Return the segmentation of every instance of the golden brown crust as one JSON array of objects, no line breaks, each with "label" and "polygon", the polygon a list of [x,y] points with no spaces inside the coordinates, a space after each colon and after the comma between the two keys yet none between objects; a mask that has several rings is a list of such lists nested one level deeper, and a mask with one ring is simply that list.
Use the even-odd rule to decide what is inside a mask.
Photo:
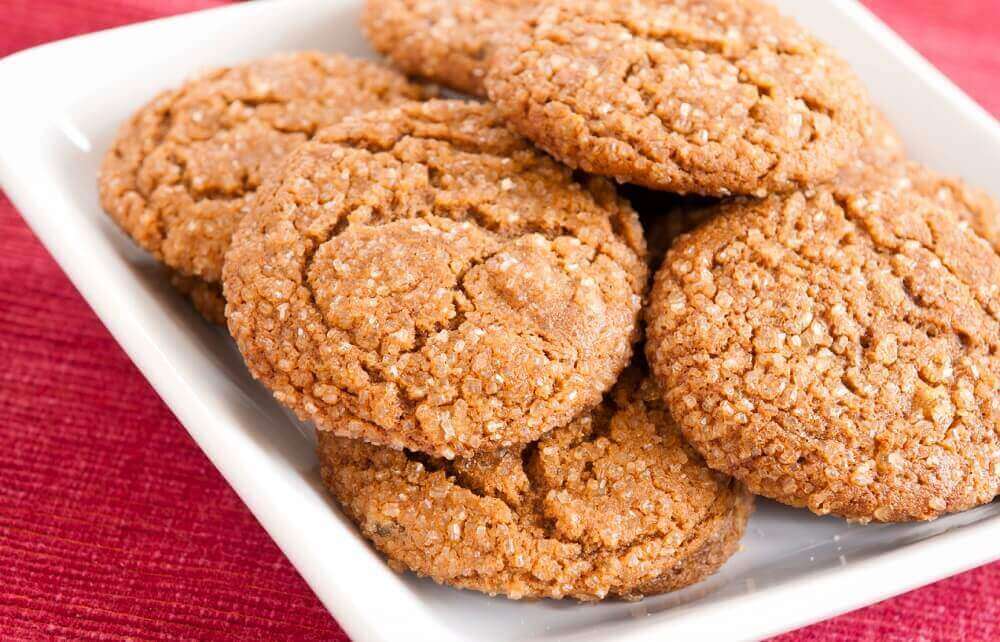
[{"label": "golden brown crust", "polygon": [[858,147],[871,122],[867,96],[858,79],[841,58],[773,8],[756,0],[610,1],[595,4],[558,0],[543,4],[497,47],[485,81],[490,97],[518,131],[571,167],[656,189],[716,196],[785,192],[831,179]]},{"label": "golden brown crust", "polygon": [[322,127],[338,121],[347,115],[423,97],[427,91],[406,81],[402,75],[378,64],[337,55],[308,52],[278,55],[233,67],[213,70],[155,98],[123,125],[101,168],[99,188],[102,207],[137,243],[176,272],[213,284],[219,283],[224,253],[237,223],[247,212],[264,175],[287,153]]},{"label": "golden brown crust", "polygon": [[[649,264],[655,271],[668,250],[680,235],[690,231],[708,219],[715,211],[719,200],[703,197],[686,197],[624,185],[623,191],[638,212],[644,228],[648,249]],[[879,110],[871,109],[872,126],[866,131],[865,142],[848,165],[841,169],[833,183],[843,188],[878,181],[890,184],[898,182],[907,169],[905,149],[902,141],[892,125]],[[966,188],[960,192],[966,196],[964,202],[975,202],[979,212],[989,211],[982,196]],[[954,190],[947,193],[952,194],[959,191],[955,180],[946,181]],[[923,179],[937,190],[938,184],[928,176]],[[986,214],[975,217],[981,219],[989,218]],[[921,193],[930,192],[925,187]],[[909,164],[916,169],[916,164]]]},{"label": "golden brown crust", "polygon": [[492,106],[458,101],[415,103],[346,120],[295,151],[259,196],[254,212],[239,229],[226,262],[224,283],[229,327],[252,372],[274,391],[276,398],[324,431],[448,457],[532,440],[598,402],[629,360],[647,275],[644,238],[635,213],[605,180],[574,181],[572,174],[505,128]]},{"label": "golden brown crust", "polygon": [[483,80],[496,41],[504,36],[519,19],[523,12],[536,4],[534,0],[386,0],[366,0],[361,19],[363,30],[375,49],[389,57],[394,64],[407,73],[425,78],[455,90],[480,97],[486,96]]},{"label": "golden brown crust", "polygon": [[675,243],[656,278],[649,309],[647,353],[674,415],[691,441],[713,468],[732,474],[755,492],[790,504],[860,520],[896,521],[931,518],[991,501],[1000,489],[1000,253],[964,222],[948,200],[930,199],[908,182],[892,182],[875,175],[869,188],[850,181],[813,191],[755,201],[739,200],[718,207],[709,221]]},{"label": "golden brown crust", "polygon": [[551,597],[596,600],[609,595],[632,598],[680,588],[712,574],[735,552],[752,508],[752,497],[736,481],[709,470],[683,439],[659,399],[658,390],[632,368],[602,405],[532,444],[450,461],[413,455],[321,433],[319,450],[324,480],[347,514],[393,565],[450,585],[517,598]]},{"label": "golden brown crust", "polygon": [[866,141],[853,161],[843,168],[834,182],[842,191],[853,188],[870,189],[877,186],[888,191],[912,191],[935,202],[958,217],[963,222],[1000,252],[1000,204],[984,190],[968,185],[961,178],[943,175],[919,163],[908,160],[904,146],[898,134],[883,114],[875,111],[872,118],[873,126],[866,137]]},{"label": "golden brown crust", "polygon": [[905,167],[906,178],[916,191],[937,203],[944,208],[955,213],[964,224],[968,226],[977,234],[987,240],[996,251],[1000,253],[1000,205],[987,191],[969,185],[959,178],[942,175],[917,163],[909,162]]}]

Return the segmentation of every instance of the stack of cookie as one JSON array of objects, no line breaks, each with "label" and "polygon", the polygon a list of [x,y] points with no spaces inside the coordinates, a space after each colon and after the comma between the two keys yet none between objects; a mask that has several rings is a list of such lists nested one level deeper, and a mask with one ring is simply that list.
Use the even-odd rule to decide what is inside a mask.
[{"label": "stack of cookie", "polygon": [[[907,160],[901,143],[846,63],[799,26],[759,0],[369,0],[361,22],[373,45],[398,67],[316,53],[289,54],[212,72],[156,98],[124,125],[99,177],[102,203],[115,222],[171,269],[172,280],[210,320],[225,321],[250,370],[283,404],[316,426],[323,480],[343,509],[392,565],[448,584],[511,597],[635,598],[686,586],[715,572],[736,550],[757,495],[862,522],[927,519],[992,501],[1000,491],[1000,213],[989,196]],[[438,85],[488,101],[438,98]]]}]

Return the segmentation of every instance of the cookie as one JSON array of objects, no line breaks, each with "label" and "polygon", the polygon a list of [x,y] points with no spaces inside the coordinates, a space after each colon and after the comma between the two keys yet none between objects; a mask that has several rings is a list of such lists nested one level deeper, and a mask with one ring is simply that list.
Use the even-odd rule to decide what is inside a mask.
[{"label": "cookie", "polygon": [[889,186],[876,178],[869,189],[848,183],[761,200],[741,199],[719,206],[705,223],[676,241],[656,277],[647,314],[647,354],[675,418],[708,465],[742,480],[753,492],[821,514],[832,513],[863,522],[929,519],[989,502],[1000,492],[1000,254],[956,212],[953,201],[930,198],[907,182]]},{"label": "cookie", "polygon": [[[647,240],[649,263],[652,268],[656,269],[671,246],[680,235],[690,231],[708,219],[715,211],[719,200],[703,197],[681,197],[671,193],[654,191],[633,186],[623,186],[622,191],[628,198],[639,214]],[[870,183],[876,175],[889,185],[906,178],[907,167],[905,149],[902,141],[892,125],[881,113],[874,109],[870,112],[872,125],[866,132],[865,141],[853,160],[839,172],[833,183],[842,187]]]},{"label": "cookie", "polygon": [[863,142],[853,157],[838,173],[833,182],[843,189],[872,187],[879,180],[895,181],[898,172],[906,165],[907,159],[905,145],[895,128],[884,114],[873,108],[870,112],[870,124],[864,133]]},{"label": "cookie", "polygon": [[527,9],[537,4],[532,0],[465,0],[458,2],[451,0],[367,0],[362,13],[361,22],[364,33],[376,50],[385,55],[398,67],[407,73],[425,78],[455,90],[480,97],[485,97],[484,76],[496,42],[518,22]]},{"label": "cookie", "polygon": [[738,482],[708,469],[683,438],[660,401],[657,388],[632,368],[601,405],[528,446],[513,447],[450,461],[379,447],[321,432],[319,451],[324,482],[349,516],[397,570],[409,570],[443,584],[516,598],[573,598],[586,601],[618,596],[630,599],[681,588],[714,573],[736,550],[752,508],[752,498]]},{"label": "cookie", "polygon": [[580,3],[566,0],[542,4],[497,46],[485,80],[488,94],[516,130],[571,167],[660,190],[716,196],[786,192],[832,179],[854,154],[870,124],[870,108],[865,90],[848,65],[825,45],[769,5],[753,0],[707,0]]},{"label": "cookie", "polygon": [[114,221],[141,246],[182,277],[179,281],[183,290],[199,293],[195,305],[215,316],[218,309],[202,306],[201,294],[218,293],[223,257],[237,223],[248,210],[263,177],[278,160],[322,127],[336,122],[347,115],[423,97],[427,91],[408,82],[402,75],[378,64],[342,56],[308,52],[275,56],[238,66],[213,70],[157,97],[125,123],[104,160],[99,179],[101,205]]},{"label": "cookie", "polygon": [[911,191],[935,202],[958,218],[961,223],[983,238],[1000,253],[1000,204],[984,190],[969,185],[959,178],[943,175],[917,162],[886,158],[882,164],[866,162],[852,167],[849,171],[842,172],[839,185],[880,185],[888,191]]},{"label": "cookie", "polygon": [[924,197],[938,202],[941,207],[951,212],[1000,252],[1000,204],[984,190],[969,185],[959,178],[943,175],[917,162],[911,161],[907,158],[904,146],[898,134],[883,114],[875,111],[872,118],[873,126],[856,158],[841,170],[834,182],[842,189],[879,187],[892,191],[913,191]]},{"label": "cookie", "polygon": [[921,194],[935,201],[943,208],[955,213],[961,221],[986,240],[1000,254],[1000,204],[984,190],[968,185],[961,179],[940,174],[918,163],[910,162],[905,165],[905,178],[898,183],[899,188],[904,188],[908,185]]},{"label": "cookie", "polygon": [[240,227],[226,260],[224,285],[230,329],[252,373],[272,389],[276,398],[322,430],[386,445],[449,457],[531,441],[599,402],[629,360],[647,275],[644,239],[635,213],[604,179],[575,180],[572,173],[508,130],[490,105],[457,101],[430,101],[358,116],[328,129],[290,155]]},{"label": "cookie", "polygon": [[208,321],[217,325],[225,325],[225,301],[220,283],[207,281],[198,277],[188,276],[172,270],[169,274],[169,282],[175,289],[187,298],[198,312]]}]

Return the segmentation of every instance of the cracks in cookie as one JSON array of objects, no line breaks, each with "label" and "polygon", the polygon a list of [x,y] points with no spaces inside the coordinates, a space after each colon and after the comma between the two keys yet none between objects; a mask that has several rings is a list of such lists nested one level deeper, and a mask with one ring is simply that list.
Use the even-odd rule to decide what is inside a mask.
[{"label": "cracks in cookie", "polygon": [[927,307],[927,302],[917,293],[913,290],[912,283],[912,277],[901,277],[893,270],[893,275],[899,278],[901,289],[912,307],[920,309]]},{"label": "cracks in cookie", "polygon": [[[493,151],[485,148],[487,141],[485,137],[474,141],[468,141],[456,136],[447,136],[437,135],[425,130],[420,130],[419,125],[440,126],[444,123],[427,120],[420,120],[421,114],[414,109],[406,114],[410,120],[415,122],[401,123],[406,127],[400,127],[390,144],[386,145],[378,139],[368,136],[369,131],[356,129],[349,133],[343,132],[335,140],[325,141],[335,145],[342,145],[350,148],[363,150],[374,154],[381,153],[388,153],[400,159],[397,149],[399,145],[408,139],[416,139],[444,144],[460,152],[476,156],[482,156],[508,160],[514,151],[528,149],[526,142],[519,141],[514,134],[509,134],[509,146]],[[481,124],[483,129],[496,131],[504,127],[493,119],[478,118],[487,121]]]},{"label": "cracks in cookie", "polygon": [[[606,24],[617,26],[635,39],[662,45],[677,51],[713,56],[718,56],[732,65],[740,72],[740,81],[755,87],[759,97],[774,98],[774,87],[758,81],[753,73],[742,63],[748,56],[747,51],[735,56],[724,44],[707,39],[691,39],[669,29],[661,33],[648,33],[623,18],[607,18]],[[823,104],[813,96],[804,93],[799,97],[811,112],[825,115],[833,122],[839,122],[841,112],[832,106]],[[800,58],[804,54],[778,44],[765,46],[754,42],[751,46],[752,51],[767,49],[780,58]],[[642,92],[643,103],[646,107],[646,112],[656,117],[665,131],[674,131],[671,127],[666,126],[656,109],[656,102],[648,92]],[[639,63],[633,60],[623,74],[622,83],[627,87],[629,78],[636,73]],[[651,162],[657,163],[666,161],[675,162],[675,150],[671,149],[670,159],[656,159],[644,153],[639,154]],[[655,66],[648,52],[644,50],[645,68],[654,68]],[[814,131],[809,143],[816,141],[816,135]],[[632,148],[639,151],[633,143]],[[765,121],[757,119],[761,124]],[[822,55],[822,51],[815,55]]]},{"label": "cracks in cookie", "polygon": [[[560,237],[570,237],[577,238],[581,229],[571,227],[561,220],[557,226],[547,228],[540,225],[538,221],[521,219],[521,224],[513,230],[502,230],[502,222],[489,216],[483,206],[497,204],[496,203],[467,203],[460,213],[460,217],[453,217],[449,211],[446,217],[455,220],[471,220],[484,229],[502,236],[507,240],[513,240],[515,235],[520,236],[531,234],[538,234],[550,242],[554,242]],[[632,279],[632,274],[628,267],[601,245],[596,245],[587,240],[580,242],[620,267]],[[432,187],[444,191],[448,189],[441,180],[446,171],[428,163],[428,180]],[[635,250],[625,243],[626,237],[620,233],[625,223],[616,216],[611,216],[610,221],[612,232],[630,250],[635,254]],[[585,181],[578,180],[578,176],[583,176],[582,172],[575,171],[572,176],[572,180],[586,191],[590,199],[596,204],[600,201]],[[519,173],[530,174],[532,167],[520,169]],[[644,289],[645,283],[637,283],[634,289],[639,290]]]},{"label": "cracks in cookie", "polygon": [[[318,305],[316,295],[308,276],[311,268],[315,253],[321,244],[314,239],[311,244],[307,244],[303,258],[301,276],[296,285],[303,288],[307,295],[307,305],[318,313],[319,318],[324,318]],[[331,379],[322,382],[337,389],[339,395],[347,396],[357,403],[359,399],[358,394],[340,385],[336,385]],[[374,383],[385,383],[380,374],[371,371],[363,361],[359,359],[358,364]],[[347,228],[347,217],[341,217],[334,226],[332,238]],[[349,411],[354,416],[365,423],[373,425],[382,433],[386,433],[385,427]],[[290,384],[303,398],[312,399],[313,395],[304,388]],[[403,395],[399,401],[404,402],[411,401]],[[327,402],[317,399],[315,401],[325,406]]]},{"label": "cracks in cookie", "polygon": [[[414,415],[417,408],[426,402],[411,398],[409,387],[396,377],[387,378],[380,367],[368,365],[365,358],[357,359],[357,364],[366,374],[370,382],[375,384],[390,383],[400,387],[400,393],[394,397],[409,415]],[[428,342],[441,331],[451,332],[459,329],[466,320],[468,314],[459,301],[455,306],[455,316],[436,329],[415,332],[413,346],[405,352],[393,356],[398,361],[408,356],[422,353]],[[341,217],[333,231],[325,241],[315,240],[306,254],[302,270],[301,284],[308,293],[311,306],[321,318],[323,317],[308,275],[311,271],[315,253],[322,244],[331,240],[344,231],[349,225],[346,217]],[[465,278],[471,270],[484,263],[503,250],[502,246],[496,250],[475,258],[455,274],[457,292],[462,294],[466,304],[474,306],[465,285]],[[374,223],[376,227],[400,220],[385,217]],[[357,337],[351,336],[352,346],[367,354],[365,350],[358,348]],[[354,399],[358,399],[358,394],[337,388]],[[366,422],[375,423],[371,418],[362,418]],[[379,426],[382,430],[387,427]]]},{"label": "cracks in cookie", "polygon": [[905,239],[915,241],[920,243],[924,250],[932,254],[935,258],[955,280],[963,285],[972,299],[976,301],[982,312],[1000,325],[1000,316],[996,313],[989,310],[987,305],[980,298],[973,282],[968,279],[963,279],[961,275],[957,273],[946,256],[936,250],[943,245],[939,231],[933,223],[929,221],[927,227],[932,239],[930,247],[916,239]]},{"label": "cracks in cookie", "polygon": [[[402,353],[398,356],[420,353],[424,348],[430,338],[442,331],[452,332],[458,330],[467,319],[468,312],[462,309],[462,306],[456,303],[454,307],[455,311],[455,316],[442,323],[439,328],[432,331],[425,331],[415,334],[413,347],[407,353]],[[474,258],[455,275],[456,282],[455,291],[463,296],[468,305],[472,306],[472,312],[476,312],[465,283],[465,278],[470,271],[488,261],[503,250],[501,249],[487,253],[483,256]]]},{"label": "cracks in cookie", "polygon": [[[526,142],[517,138],[517,144],[511,143],[510,148],[494,152],[483,150],[481,143],[472,143],[448,137],[432,136],[425,132],[415,133],[416,126],[398,134],[389,145],[363,136],[347,136],[342,140],[329,143],[336,145],[344,145],[374,153],[389,153],[402,163],[402,158],[398,151],[399,144],[407,138],[415,138],[438,141],[462,152],[478,156],[510,161],[514,150],[526,149]],[[469,218],[485,229],[512,239],[512,232],[505,233],[500,229],[501,222],[490,218],[485,211],[482,204],[467,204],[458,218],[449,211],[445,217],[455,220],[465,220]],[[553,242],[558,236],[576,236],[580,230],[572,228],[561,222],[557,229],[545,229],[535,221],[527,221],[515,230],[520,235],[536,233]],[[451,189],[443,183],[442,179],[447,173],[447,169],[434,166],[429,159],[424,159],[428,172],[428,183],[437,190],[447,191]],[[596,252],[605,256],[629,275],[631,271],[603,247],[586,242]],[[529,174],[536,168],[535,163],[518,168],[517,173]],[[599,199],[584,185],[588,198],[597,203]],[[499,127],[490,121],[487,125],[494,128]],[[552,162],[547,159],[540,159],[539,163]],[[416,119],[418,115],[410,113],[410,117]],[[640,290],[645,284],[636,284]],[[433,212],[439,216],[442,212]],[[628,248],[634,253],[634,249]]]},{"label": "cracks in cookie", "polygon": [[419,463],[428,471],[432,473],[440,471],[444,471],[449,477],[453,476],[453,472],[450,468],[452,463],[447,460],[422,452],[407,449],[403,451],[406,458]]},{"label": "cracks in cookie", "polygon": [[[472,467],[481,466],[487,469],[492,469],[492,458],[518,457],[522,463],[522,470],[527,471],[526,463],[532,456],[526,453],[536,446],[532,443],[520,448],[520,455],[515,450],[519,447],[501,448],[494,451],[490,451],[455,460],[448,460],[417,451],[405,450],[404,454],[408,460],[420,463],[430,475],[439,472],[443,473],[448,481],[457,488],[464,490],[481,499],[501,501],[521,521],[525,494],[518,495],[516,504],[510,502],[502,491],[495,493],[480,485],[471,474],[462,470],[461,466]],[[530,486],[526,493],[531,493]]]},{"label": "cracks in cookie", "polygon": [[[852,215],[847,203],[844,199],[839,199],[847,220],[858,230],[862,232],[871,244],[872,249],[885,259],[885,267],[899,279],[903,290],[915,308],[923,310],[937,309],[930,302],[913,289],[913,276],[900,275],[892,264],[891,258],[901,254],[897,249],[884,247],[873,236],[862,218],[862,224],[855,220],[856,215]],[[933,224],[925,219],[924,223],[931,237],[930,245],[917,238],[897,236],[901,243],[911,242],[916,243],[936,260],[956,283],[961,285],[967,299],[974,301],[981,312],[1000,325],[1000,318],[988,309],[975,293],[974,283],[958,274],[948,262],[948,257],[938,252],[938,246],[942,244],[938,232]],[[906,321],[929,332],[932,328],[936,332],[935,324],[928,323],[930,320],[941,321],[938,317],[932,315],[925,319],[906,313]],[[949,327],[949,332],[954,332],[954,328]]]},{"label": "cracks in cookie", "polygon": [[242,96],[234,97],[227,96],[227,110],[223,110],[223,113],[237,103],[253,108],[269,105],[275,105],[282,106],[286,105],[289,101],[284,99],[270,96],[260,97],[246,95]]},{"label": "cracks in cookie", "polygon": [[[882,246],[869,231],[866,225],[861,225],[850,216],[846,219],[865,234],[880,261],[899,281],[903,290],[910,299],[910,309],[905,308],[900,311],[905,322],[911,326],[922,331],[928,339],[932,341],[944,332],[955,337],[958,349],[964,354],[968,355],[973,351],[966,335],[950,325],[941,327],[950,320],[950,315],[915,314],[915,309],[927,312],[934,310],[937,306],[932,306],[912,289],[912,275],[900,275],[892,265],[892,258],[900,253],[894,249]],[[942,257],[935,251],[938,241],[932,225],[927,224],[933,238],[931,248],[917,239],[898,237],[904,242],[911,241],[919,243],[922,248],[933,255],[945,268],[958,283],[962,284],[968,299],[975,301],[981,312],[996,320],[970,291],[971,287],[949,268]],[[876,462],[888,446],[876,440],[871,458]],[[987,347],[991,356],[995,356],[996,342]],[[953,382],[947,386],[953,390],[957,382]],[[957,416],[953,421],[949,431],[958,420]],[[918,375],[924,380],[923,374],[918,371]],[[934,384],[925,380],[929,386]]]},{"label": "cracks in cookie", "polygon": [[839,114],[838,110],[834,107],[823,104],[816,98],[805,93],[801,94],[803,95],[797,97],[806,105],[810,112],[821,114],[828,117],[832,121],[836,121]]}]

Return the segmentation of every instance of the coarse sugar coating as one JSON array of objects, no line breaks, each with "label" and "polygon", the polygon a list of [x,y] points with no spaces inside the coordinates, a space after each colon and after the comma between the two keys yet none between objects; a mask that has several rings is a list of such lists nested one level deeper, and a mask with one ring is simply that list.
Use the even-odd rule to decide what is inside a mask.
[{"label": "coarse sugar coating", "polygon": [[485,80],[489,96],[515,129],[571,167],[660,190],[716,196],[786,192],[832,179],[857,149],[870,125],[871,112],[866,92],[848,65],[825,45],[769,5],[755,0],[612,0],[593,2],[557,0],[543,3],[497,46]]},{"label": "coarse sugar coating", "polygon": [[538,3],[534,0],[366,0],[361,19],[362,28],[375,49],[389,57],[394,64],[407,73],[425,78],[455,90],[480,97],[485,97],[484,78],[496,42],[504,36],[529,8]]},{"label": "coarse sugar coating", "polygon": [[[718,199],[702,197],[681,197],[675,194],[623,185],[622,190],[638,212],[645,232],[650,267],[656,270],[668,250],[679,236],[692,230],[717,212]],[[842,168],[833,182],[841,188],[878,181],[897,188],[904,187],[908,167],[928,173],[924,181],[931,183],[931,173],[915,163],[907,163],[904,145],[891,123],[878,110],[872,109],[871,126],[866,132],[865,141],[848,165]],[[961,182],[947,179],[947,184],[955,186]],[[978,195],[974,190],[965,189],[962,193]],[[974,199],[970,195],[966,201]],[[983,206],[976,211],[983,211]]]},{"label": "coarse sugar coating", "polygon": [[832,182],[838,185],[842,189],[871,187],[877,181],[889,182],[894,179],[907,160],[905,145],[895,128],[884,114],[873,107],[870,111],[869,125],[864,131],[863,142],[853,155],[848,163],[842,167]]},{"label": "coarse sugar coating", "polygon": [[905,180],[901,180],[897,185],[897,189],[905,189],[909,184],[917,192],[934,201],[942,208],[955,213],[961,222],[987,241],[1000,254],[1000,204],[988,193],[983,189],[969,185],[960,178],[943,175],[916,162],[908,162],[905,166]]},{"label": "coarse sugar coating", "polygon": [[908,159],[903,142],[887,118],[878,111],[873,111],[872,120],[873,124],[855,158],[841,170],[834,182],[841,190],[877,188],[897,193],[911,191],[938,203],[940,207],[952,213],[1000,252],[1000,204],[986,191],[968,184],[960,178],[944,175],[920,163]]},{"label": "coarse sugar coating", "polygon": [[[104,160],[98,182],[102,207],[133,240],[181,276],[176,280],[185,292],[198,294],[219,293],[223,257],[238,221],[246,214],[265,173],[290,151],[321,128],[352,114],[427,96],[427,90],[408,82],[401,74],[379,64],[338,55],[308,52],[277,55],[236,66],[212,70],[156,97],[124,124]],[[194,300],[199,309],[215,315],[218,309],[200,298]]]},{"label": "coarse sugar coating", "polygon": [[323,431],[448,457],[532,441],[600,401],[630,359],[647,278],[644,238],[635,213],[604,179],[575,180],[572,173],[505,128],[492,106],[462,101],[430,101],[354,117],[328,129],[290,155],[239,230],[227,258],[224,281],[229,327],[252,373],[272,389],[276,398]]},{"label": "coarse sugar coating", "polygon": [[955,211],[953,201],[929,198],[906,182],[888,186],[877,178],[869,189],[848,183],[756,201],[741,199],[719,206],[710,219],[674,244],[656,278],[647,315],[647,354],[675,418],[708,465],[744,481],[751,491],[822,514],[831,513],[862,521],[899,521],[932,518],[992,501],[1000,489],[1000,253]]},{"label": "coarse sugar coating", "polygon": [[589,601],[611,596],[634,598],[681,588],[714,573],[736,550],[752,508],[752,497],[737,481],[708,469],[683,438],[659,399],[658,389],[632,367],[601,405],[534,443],[447,461],[321,433],[319,451],[324,482],[344,510],[397,570],[410,570],[444,584],[517,598],[572,598]]},{"label": "coarse sugar coating", "polygon": [[920,163],[897,157],[878,158],[882,163],[865,160],[853,164],[839,175],[836,184],[845,189],[852,186],[877,187],[892,193],[912,192],[937,203],[939,207],[952,213],[958,220],[960,224],[969,228],[985,240],[1000,253],[1000,204],[985,190],[970,185],[960,178],[944,175]]}]

